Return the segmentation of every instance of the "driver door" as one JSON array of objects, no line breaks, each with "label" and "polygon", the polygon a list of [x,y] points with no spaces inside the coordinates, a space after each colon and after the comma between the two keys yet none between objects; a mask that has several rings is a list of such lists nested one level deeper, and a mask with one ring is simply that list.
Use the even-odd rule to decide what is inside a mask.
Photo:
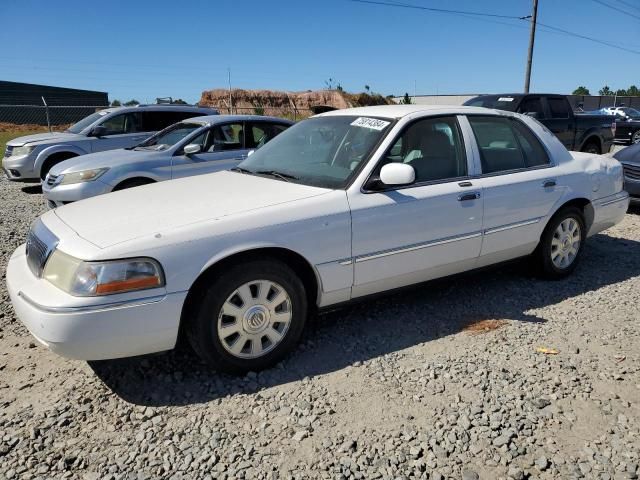
[{"label": "driver door", "polygon": [[481,250],[483,206],[482,190],[470,176],[473,161],[471,150],[467,149],[456,117],[431,117],[417,120],[404,129],[373,172],[375,176],[384,164],[394,162],[406,163],[415,168],[416,180],[411,185],[374,191],[360,190],[349,190],[349,202],[352,213],[352,234],[354,270],[353,298],[399,287],[474,268]]},{"label": "driver door", "polygon": [[185,155],[183,149],[177,150],[172,159],[172,178],[178,178],[209,173],[233,168],[246,158],[248,151],[245,147],[244,122],[238,122],[213,126],[187,143],[200,145],[201,151],[195,154]]},{"label": "driver door", "polygon": [[134,113],[127,113],[113,116],[103,121],[100,125],[106,128],[107,132],[103,137],[93,137],[91,143],[91,151],[95,152],[123,148],[133,147],[148,138],[150,134],[141,131],[140,116]]}]

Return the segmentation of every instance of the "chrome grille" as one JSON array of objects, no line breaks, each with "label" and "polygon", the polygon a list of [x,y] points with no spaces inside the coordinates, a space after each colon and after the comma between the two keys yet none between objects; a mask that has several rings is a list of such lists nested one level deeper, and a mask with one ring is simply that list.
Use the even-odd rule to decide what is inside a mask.
[{"label": "chrome grille", "polygon": [[26,247],[27,263],[30,269],[35,276],[41,278],[47,259],[56,247],[59,241],[57,237],[45,227],[39,218],[32,226],[27,237]]},{"label": "chrome grille", "polygon": [[58,178],[59,177],[50,173],[49,173],[46,178],[46,181],[47,185],[51,186],[54,185]]},{"label": "chrome grille", "polygon": [[640,180],[640,165],[633,165],[623,164],[623,168],[624,176],[629,179],[636,180]]}]

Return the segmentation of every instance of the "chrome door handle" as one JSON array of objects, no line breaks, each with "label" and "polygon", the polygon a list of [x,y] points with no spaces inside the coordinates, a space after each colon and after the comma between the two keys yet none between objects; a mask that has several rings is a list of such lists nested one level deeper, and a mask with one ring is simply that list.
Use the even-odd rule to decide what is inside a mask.
[{"label": "chrome door handle", "polygon": [[458,197],[458,201],[467,201],[479,199],[481,195],[480,192],[470,192],[472,193],[467,193],[459,195]]},{"label": "chrome door handle", "polygon": [[543,182],[542,186],[544,187],[542,188],[551,188],[556,186],[557,185],[556,180],[552,179],[551,179]]}]

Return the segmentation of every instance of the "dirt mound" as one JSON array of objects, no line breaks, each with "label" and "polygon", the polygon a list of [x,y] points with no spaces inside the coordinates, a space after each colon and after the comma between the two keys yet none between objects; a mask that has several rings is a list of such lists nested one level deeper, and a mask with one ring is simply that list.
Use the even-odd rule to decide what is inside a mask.
[{"label": "dirt mound", "polygon": [[205,106],[217,108],[221,113],[228,113],[270,115],[301,118],[312,115],[315,108],[320,107],[330,107],[340,109],[360,106],[392,104],[391,100],[376,94],[370,94],[366,93],[354,94],[336,90],[323,90],[300,92],[294,92],[263,90],[254,90],[232,89],[231,93],[224,89],[203,91],[199,104]]}]

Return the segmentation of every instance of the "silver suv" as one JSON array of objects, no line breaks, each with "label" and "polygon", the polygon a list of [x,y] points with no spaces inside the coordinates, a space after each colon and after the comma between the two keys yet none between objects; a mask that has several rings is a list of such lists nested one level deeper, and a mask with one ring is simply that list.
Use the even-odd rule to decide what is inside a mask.
[{"label": "silver suv", "polygon": [[62,132],[43,133],[16,138],[7,143],[2,166],[9,180],[18,181],[36,181],[43,180],[51,168],[64,160],[89,153],[135,146],[154,134],[170,125],[192,117],[219,114],[215,109],[180,105],[167,105],[159,104],[130,107],[107,108],[92,114]]}]

